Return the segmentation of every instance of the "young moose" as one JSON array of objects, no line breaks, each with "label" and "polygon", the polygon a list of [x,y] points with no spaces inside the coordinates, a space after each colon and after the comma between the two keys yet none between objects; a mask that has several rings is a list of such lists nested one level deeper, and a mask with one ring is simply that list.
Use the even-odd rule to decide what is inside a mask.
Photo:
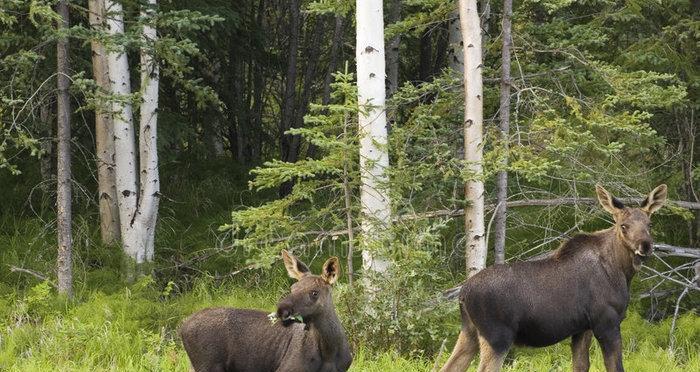
[{"label": "young moose", "polygon": [[601,186],[596,187],[599,202],[606,211],[612,214],[615,224],[611,228],[593,233],[577,235],[565,243],[550,257],[542,260],[492,266],[476,274],[463,285],[460,294],[462,328],[452,354],[441,371],[465,371],[479,348],[480,354],[479,371],[499,371],[509,349],[513,344],[535,347],[542,347],[557,343],[572,336],[573,372],[589,371],[589,347],[593,335],[598,340],[604,355],[606,371],[623,371],[620,327],[629,301],[631,280],[641,266],[643,259],[652,253],[653,243],[650,233],[650,215],[663,206],[667,195],[667,185],[660,185],[650,193],[640,208],[627,208]]},{"label": "young moose", "polygon": [[347,338],[335,312],[331,294],[331,286],[341,274],[337,257],[332,257],[325,262],[321,276],[311,274],[307,266],[283,249],[282,256],[289,275],[298,281],[291,286],[291,293],[280,301],[277,307],[276,317],[281,320],[273,323],[263,311],[227,308],[206,309],[194,314],[185,320],[179,332],[194,370],[198,372],[263,372],[268,371],[291,372],[344,372],[349,368],[352,359]]}]

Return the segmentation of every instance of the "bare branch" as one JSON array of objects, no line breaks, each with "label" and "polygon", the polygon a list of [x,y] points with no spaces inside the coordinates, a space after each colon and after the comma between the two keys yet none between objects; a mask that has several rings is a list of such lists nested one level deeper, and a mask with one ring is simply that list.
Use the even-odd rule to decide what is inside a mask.
[{"label": "bare branch", "polygon": [[42,281],[46,281],[47,282],[55,288],[56,288],[56,284],[46,276],[38,272],[28,269],[18,267],[11,265],[7,265],[10,267],[10,271],[13,272],[24,273],[33,276]]}]

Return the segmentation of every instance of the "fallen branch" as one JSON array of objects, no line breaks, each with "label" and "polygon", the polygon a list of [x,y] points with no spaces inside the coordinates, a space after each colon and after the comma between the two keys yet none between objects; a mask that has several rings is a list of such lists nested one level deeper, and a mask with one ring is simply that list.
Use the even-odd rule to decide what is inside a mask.
[{"label": "fallen branch", "polygon": [[691,258],[700,259],[700,248],[694,248],[674,246],[662,243],[657,243],[653,245],[656,251],[662,253],[659,255],[668,256],[673,256]]},{"label": "fallen branch", "polygon": [[[688,289],[696,290],[700,291],[700,287],[696,285],[692,280],[687,283],[685,283],[668,275],[667,275],[643,264],[642,268],[653,273],[655,275],[660,277],[664,280],[668,280]],[[688,280],[687,277],[683,279]]]},{"label": "fallen branch", "polygon": [[638,296],[638,299],[643,299],[648,298],[657,299],[667,297],[674,294],[678,292],[678,289],[668,289],[670,290],[656,291],[650,291],[642,293]]},{"label": "fallen branch", "polygon": [[686,287],[677,299],[674,311],[674,314],[670,330],[669,337],[669,354],[674,355],[675,338],[674,333],[679,312],[680,304],[683,297],[688,293],[689,289],[690,288]]},{"label": "fallen branch", "polygon": [[40,280],[43,281],[47,282],[55,288],[57,287],[55,283],[52,281],[46,276],[38,272],[28,269],[18,267],[10,265],[7,265],[10,267],[10,271],[13,272],[23,273],[28,274],[35,277]]}]

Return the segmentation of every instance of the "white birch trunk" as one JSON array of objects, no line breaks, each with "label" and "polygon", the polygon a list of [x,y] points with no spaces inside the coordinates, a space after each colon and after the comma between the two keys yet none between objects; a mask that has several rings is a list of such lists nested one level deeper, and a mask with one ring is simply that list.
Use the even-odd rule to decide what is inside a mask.
[{"label": "white birch trunk", "polygon": [[147,0],[147,8],[142,9],[142,17],[147,20],[142,33],[143,43],[151,47],[142,47],[140,56],[141,78],[141,94],[143,99],[140,109],[140,176],[140,187],[139,209],[137,217],[137,223],[141,229],[141,237],[146,261],[152,261],[154,253],[154,239],[160,193],[160,188],[158,166],[157,139],[157,119],[159,76],[159,68],[153,56],[154,49],[152,45],[157,39],[156,29],[148,23],[152,18],[157,4],[155,0]]},{"label": "white birch trunk", "polygon": [[462,75],[464,71],[464,54],[462,42],[462,36],[460,24],[460,15],[458,10],[456,10],[450,14],[450,18],[448,30],[448,40],[449,44],[448,57],[449,58],[448,65],[452,71],[460,75]]},{"label": "white birch trunk", "polygon": [[363,260],[363,269],[378,272],[385,272],[389,264],[388,260],[376,256],[369,248],[372,240],[376,240],[381,235],[380,231],[386,229],[390,223],[390,202],[386,187],[386,179],[385,170],[389,167],[385,104],[385,54],[383,16],[383,5],[381,0],[356,0],[356,46],[358,103],[361,111],[359,115],[361,185],[362,221],[364,247],[362,252]]},{"label": "white birch trunk", "polygon": [[484,234],[484,190],[482,166],[483,154],[483,102],[481,29],[476,0],[460,0],[459,5],[464,57],[465,113],[464,120],[464,130],[465,164],[467,172],[469,178],[465,184],[465,197],[467,204],[465,208],[466,260],[467,275],[471,276],[485,267],[487,251]]},{"label": "white birch trunk", "polygon": [[[143,45],[140,54],[141,92],[139,146],[140,174],[137,174],[136,164],[137,160],[132,108],[130,103],[116,100],[112,104],[115,139],[116,180],[117,186],[123,247],[126,254],[134,260],[137,265],[153,260],[154,237],[160,193],[157,146],[157,120],[159,69],[153,55],[152,44],[157,36],[155,28],[149,23],[157,5],[156,0],[148,0],[142,11],[142,16],[146,22],[143,27],[142,34]],[[108,65],[112,94],[125,98],[131,93],[128,62],[125,53],[111,52],[108,55]],[[124,32],[123,11],[120,4],[110,1],[105,1],[108,14],[108,30],[113,36]]]},{"label": "white birch trunk", "polygon": [[[124,50],[108,52],[108,71],[110,79],[111,93],[116,96],[112,103],[115,150],[115,171],[122,243],[125,253],[139,264],[145,259],[145,254],[138,245],[138,233],[135,227],[135,217],[138,200],[135,138],[131,103],[126,100],[131,93],[131,89],[127,56]],[[105,0],[105,7],[107,11],[107,27],[108,33],[113,36],[124,33],[123,10],[120,3],[109,0]]]}]

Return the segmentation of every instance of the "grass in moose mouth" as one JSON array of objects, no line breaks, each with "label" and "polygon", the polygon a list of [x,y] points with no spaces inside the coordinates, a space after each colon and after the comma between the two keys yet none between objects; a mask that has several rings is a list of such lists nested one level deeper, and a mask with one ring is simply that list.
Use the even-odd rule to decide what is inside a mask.
[{"label": "grass in moose mouth", "polygon": [[[303,317],[299,314],[280,319],[283,321],[295,321],[300,323],[304,323]],[[280,318],[277,314],[276,312],[271,312],[273,313],[268,314],[268,318],[272,324],[275,324],[278,320],[279,322]]]}]

